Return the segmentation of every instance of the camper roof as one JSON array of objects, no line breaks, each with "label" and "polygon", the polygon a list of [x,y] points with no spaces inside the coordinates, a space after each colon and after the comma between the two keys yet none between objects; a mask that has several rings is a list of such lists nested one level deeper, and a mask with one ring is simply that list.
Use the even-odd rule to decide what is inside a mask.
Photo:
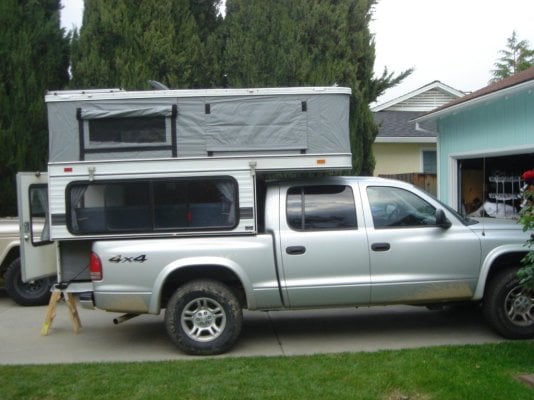
[{"label": "camper roof", "polygon": [[169,90],[129,91],[118,89],[100,89],[78,90],[56,91],[48,92],[45,98],[45,102],[76,101],[101,100],[136,99],[163,98],[225,97],[230,96],[297,95],[332,94],[351,94],[351,88],[332,86],[330,87],[297,87],[275,88],[252,88],[230,89],[203,89]]}]

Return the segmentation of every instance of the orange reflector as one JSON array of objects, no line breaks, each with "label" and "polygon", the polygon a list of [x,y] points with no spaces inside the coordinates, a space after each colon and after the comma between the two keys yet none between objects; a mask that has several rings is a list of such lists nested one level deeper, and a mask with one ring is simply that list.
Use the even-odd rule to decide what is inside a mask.
[{"label": "orange reflector", "polygon": [[71,167],[65,167],[64,170],[64,172],[73,172],[73,168]]},{"label": "orange reflector", "polygon": [[316,161],[317,165],[324,165],[326,164],[326,160],[324,159],[319,159],[317,160]]}]

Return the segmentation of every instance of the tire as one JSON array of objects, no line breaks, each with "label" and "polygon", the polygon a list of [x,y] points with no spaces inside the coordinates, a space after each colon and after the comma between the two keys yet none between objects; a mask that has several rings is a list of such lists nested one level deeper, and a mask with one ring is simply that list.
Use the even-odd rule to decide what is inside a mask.
[{"label": "tire", "polygon": [[55,277],[45,278],[34,280],[26,283],[22,281],[20,258],[16,258],[7,268],[5,275],[5,280],[6,290],[10,298],[18,304],[22,306],[36,306],[48,304],[50,296],[50,289],[55,281]]},{"label": "tire", "polygon": [[199,280],[188,283],[176,290],[168,302],[165,317],[165,323],[168,334],[174,343],[182,352],[193,355],[214,355],[224,353],[231,348],[239,336],[242,325],[242,309],[236,296],[227,286],[217,281],[205,280]]},{"label": "tire", "polygon": [[487,287],[485,297],[483,301],[483,311],[485,317],[494,329],[504,337],[510,339],[527,339],[534,338],[534,290],[523,288],[519,283],[516,273],[517,269],[509,269],[501,272],[492,278]]}]

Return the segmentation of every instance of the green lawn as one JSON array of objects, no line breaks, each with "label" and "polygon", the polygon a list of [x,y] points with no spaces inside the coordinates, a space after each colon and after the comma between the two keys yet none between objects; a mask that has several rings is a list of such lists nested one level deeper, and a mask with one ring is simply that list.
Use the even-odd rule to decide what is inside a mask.
[{"label": "green lawn", "polygon": [[346,399],[423,400],[437,399],[488,400],[534,400],[534,389],[519,381],[516,376],[527,373],[534,374],[534,341],[525,341],[475,346],[451,346],[399,351],[290,357],[218,358],[201,358],[189,361],[138,363],[70,364],[35,366],[0,366],[0,399],[122,399]]}]

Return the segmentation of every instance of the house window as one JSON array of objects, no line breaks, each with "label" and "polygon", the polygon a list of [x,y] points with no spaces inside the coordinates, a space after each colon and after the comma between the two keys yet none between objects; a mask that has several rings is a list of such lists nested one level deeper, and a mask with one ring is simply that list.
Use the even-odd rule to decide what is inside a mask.
[{"label": "house window", "polygon": [[356,220],[356,215],[353,192],[351,188],[347,186],[336,185],[326,186],[316,186],[294,187],[289,189],[287,200],[287,221],[289,226],[295,230],[306,231],[328,230],[353,229],[357,227]]},{"label": "house window", "polygon": [[138,233],[145,233],[165,231],[226,230],[232,229],[237,225],[238,207],[237,182],[231,177],[217,177],[213,178],[197,178],[154,180],[95,182],[78,182],[68,185],[67,192],[69,201],[68,220],[68,229],[75,234]]},{"label": "house window", "polygon": [[437,154],[435,150],[422,150],[422,155],[423,173],[436,173],[437,171]]}]

